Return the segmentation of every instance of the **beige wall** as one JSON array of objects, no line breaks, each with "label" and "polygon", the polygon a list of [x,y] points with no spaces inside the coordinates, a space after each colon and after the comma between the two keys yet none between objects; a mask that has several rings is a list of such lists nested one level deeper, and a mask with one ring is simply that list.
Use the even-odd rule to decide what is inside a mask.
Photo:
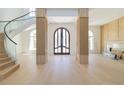
[{"label": "beige wall", "polygon": [[118,48],[122,48],[120,47],[123,46],[124,42],[123,44],[124,40],[124,17],[122,17],[118,19],[113,21],[101,26],[102,36],[101,40],[102,38],[102,44],[101,42],[102,48],[102,53],[104,51],[108,51],[110,47]]},{"label": "beige wall", "polygon": [[120,18],[118,23],[119,27],[118,31],[119,30],[118,36],[119,35],[118,37],[120,38],[118,38],[121,42],[121,40],[124,41],[124,17]]}]

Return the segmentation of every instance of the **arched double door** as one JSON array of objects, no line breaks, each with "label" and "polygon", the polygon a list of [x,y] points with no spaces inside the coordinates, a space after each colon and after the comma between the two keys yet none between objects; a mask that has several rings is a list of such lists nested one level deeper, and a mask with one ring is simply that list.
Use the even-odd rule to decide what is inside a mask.
[{"label": "arched double door", "polygon": [[63,27],[59,27],[61,28],[57,28],[54,33],[54,54],[56,54],[60,55],[58,54],[63,55],[68,54],[69,56],[70,52],[70,34],[68,30],[69,29],[67,29]]}]

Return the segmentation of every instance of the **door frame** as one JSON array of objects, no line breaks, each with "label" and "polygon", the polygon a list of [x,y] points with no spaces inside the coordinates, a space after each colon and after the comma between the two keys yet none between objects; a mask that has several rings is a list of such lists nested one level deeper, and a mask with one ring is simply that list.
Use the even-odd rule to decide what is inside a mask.
[{"label": "door frame", "polygon": [[[54,31],[54,38],[53,38],[54,40],[53,41],[54,41],[54,55],[69,55],[70,54],[70,33],[69,33],[69,30],[66,28],[65,27],[60,27],[58,28]],[[56,34],[56,32],[60,29],[61,30],[61,45],[60,46],[56,46],[61,48],[61,53],[57,53],[55,52],[56,47],[55,47],[55,34]],[[65,46],[66,48],[68,48],[69,52],[66,53],[63,52],[63,48],[64,46],[63,46],[63,29],[65,29],[65,31],[68,33],[68,39],[69,40],[68,43],[69,43],[69,47],[67,47]],[[57,35],[57,38],[58,38],[58,35]],[[58,41],[57,41],[57,44],[58,44]],[[58,33],[57,33],[58,34]]]}]

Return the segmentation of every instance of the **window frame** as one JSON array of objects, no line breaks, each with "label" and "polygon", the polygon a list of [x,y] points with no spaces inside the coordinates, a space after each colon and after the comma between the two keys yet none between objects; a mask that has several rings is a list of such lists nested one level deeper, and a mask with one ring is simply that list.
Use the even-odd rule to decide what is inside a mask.
[{"label": "window frame", "polygon": [[[95,52],[95,37],[93,31],[89,30],[88,39],[89,37],[88,42],[89,40],[89,52],[91,53]],[[91,46],[90,41],[90,37],[91,39],[92,37],[93,42],[92,40],[92,49],[93,47],[92,51],[90,48]],[[93,34],[90,34],[91,33]]]}]

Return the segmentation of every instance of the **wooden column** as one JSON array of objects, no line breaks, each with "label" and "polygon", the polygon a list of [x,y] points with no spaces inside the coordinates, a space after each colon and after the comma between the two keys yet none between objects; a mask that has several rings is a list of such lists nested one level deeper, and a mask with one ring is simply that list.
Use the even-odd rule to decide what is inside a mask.
[{"label": "wooden column", "polygon": [[36,32],[37,30],[36,39],[36,43],[37,41],[36,48],[37,48],[36,55],[37,64],[44,64],[46,62],[47,56],[47,24],[48,26],[47,22],[46,13],[45,9],[41,8],[37,8],[39,9],[36,9],[36,17],[37,15],[36,20]]},{"label": "wooden column", "polygon": [[79,12],[79,16],[77,22],[77,57],[80,63],[83,64],[88,64],[88,9],[84,8],[83,9],[79,9],[78,12]]}]

